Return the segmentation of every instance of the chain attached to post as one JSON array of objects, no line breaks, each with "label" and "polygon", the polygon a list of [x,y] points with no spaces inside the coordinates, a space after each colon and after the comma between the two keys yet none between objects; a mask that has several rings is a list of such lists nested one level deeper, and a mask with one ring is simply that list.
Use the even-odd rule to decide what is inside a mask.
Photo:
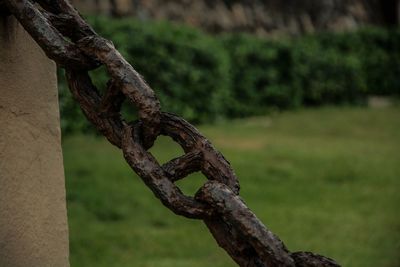
[{"label": "chain attached to post", "polygon": [[[3,0],[6,6],[51,59],[66,70],[66,75],[70,90],[87,118],[112,144],[122,149],[126,161],[167,208],[177,214],[190,218],[203,220],[218,243],[240,267],[336,267],[340,265],[328,258],[308,252],[290,253],[281,240],[263,225],[253,212],[249,210],[239,195],[239,182],[229,163],[196,128],[180,117],[169,113],[161,112],[160,104],[154,92],[144,80],[114,47],[111,42],[97,35],[67,0]],[[148,150],[160,134],[169,136],[183,148],[185,155],[174,159],[161,166]],[[190,174],[199,170],[210,180],[202,186],[194,197],[184,195],[174,182],[184,178]],[[110,77],[106,92],[102,95],[93,84],[88,72],[102,65],[105,66]],[[138,109],[139,120],[135,122],[126,122],[121,115],[121,105],[126,99]]]}]

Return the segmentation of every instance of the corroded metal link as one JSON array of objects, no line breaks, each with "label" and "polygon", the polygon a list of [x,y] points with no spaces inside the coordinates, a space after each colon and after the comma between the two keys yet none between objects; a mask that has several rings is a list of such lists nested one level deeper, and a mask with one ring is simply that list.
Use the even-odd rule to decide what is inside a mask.
[{"label": "corroded metal link", "polygon": [[190,197],[184,195],[174,183],[170,181],[164,171],[159,164],[156,159],[152,156],[150,152],[146,151],[141,143],[140,131],[142,126],[139,121],[132,126],[125,127],[122,144],[123,153],[125,158],[131,167],[142,179],[145,183],[152,190],[156,197],[160,199],[162,203],[176,214],[191,218],[203,219],[203,218],[212,216],[212,210],[206,205],[197,201]]},{"label": "corroded metal link", "polygon": [[261,221],[247,207],[241,199],[240,197],[235,194],[225,185],[215,181],[209,181],[200,189],[196,195],[196,199],[209,204],[223,216],[225,221],[229,221],[234,228],[238,229],[241,234],[244,235],[244,239],[248,241],[254,249],[258,256],[265,266],[271,266],[294,267],[295,264],[283,242],[275,235],[263,225]]},{"label": "corroded metal link", "polygon": [[52,26],[41,12],[28,0],[9,0],[4,2],[9,10],[18,20],[24,28],[41,47],[45,52],[48,57],[56,61],[60,66],[68,66],[75,69],[91,69],[95,68],[99,65],[96,60],[88,57],[72,43],[68,41]]},{"label": "corroded metal link", "polygon": [[[125,94],[127,98],[139,108],[139,116],[144,124],[143,135],[143,141],[146,148],[150,148],[159,133],[160,115],[160,104],[153,91],[142,78],[122,56],[115,49],[112,43],[98,36],[90,26],[85,22],[81,18],[68,2],[64,1],[60,1],[38,0],[48,11],[55,11],[57,15],[46,13],[47,17],[62,33],[76,42],[79,49],[92,58],[101,61],[106,67],[112,78],[113,84],[119,86],[112,86],[116,91],[120,90]],[[110,95],[117,95],[119,92],[115,92]],[[113,143],[119,143],[114,140]]]},{"label": "corroded metal link", "polygon": [[117,88],[119,88],[119,84],[115,81],[111,79],[111,80],[108,81],[106,91],[103,96],[99,107],[98,108],[98,112],[100,112],[103,116],[107,117],[112,116],[116,116],[121,119],[121,107],[125,99],[125,95]]},{"label": "corroded metal link", "polygon": [[220,152],[216,150],[206,137],[203,136],[198,130],[185,120],[171,113],[162,112],[161,125],[161,134],[168,136],[178,143],[186,153],[193,152],[201,152],[203,158],[200,171],[210,180],[216,180],[226,185],[236,194],[238,194],[240,189],[239,182],[235,174],[228,161],[224,158]]},{"label": "corroded metal link", "polygon": [[128,100],[138,108],[139,117],[143,124],[143,133],[142,137],[143,143],[146,149],[150,148],[153,144],[160,132],[161,113],[160,108],[160,103],[156,97],[154,92],[147,84],[144,80],[122,56],[114,47],[114,45],[109,41],[98,36],[91,36],[80,39],[77,43],[78,47],[88,55],[96,58],[102,62],[106,67],[108,72],[112,78],[114,82],[118,84],[118,90],[122,91]]},{"label": "corroded metal link", "polygon": [[[307,252],[290,253],[280,239],[265,227],[247,207],[239,196],[239,183],[229,163],[195,127],[176,115],[160,112],[160,104],[153,91],[133,68],[119,53],[110,42],[98,36],[67,0],[1,0],[50,58],[66,69],[66,76],[70,90],[87,118],[111,143],[122,149],[125,158],[131,167],[162,202],[166,206],[177,214],[203,220],[218,243],[242,267],[339,267],[337,263],[328,258]],[[183,148],[185,154],[161,166],[147,149],[151,147],[159,134],[168,135]],[[192,173],[201,171],[209,180],[198,192],[195,197],[185,196],[174,183]],[[87,71],[99,66],[104,63],[110,76],[106,91],[102,96],[93,84]],[[125,99],[137,107],[140,120],[133,124],[128,123],[121,117],[121,105]],[[38,3],[42,8],[35,6],[33,2]]]},{"label": "corroded metal link", "polygon": [[84,21],[75,8],[68,1],[64,0],[33,0],[39,4],[48,12],[43,12],[43,14],[49,21],[60,33],[69,38],[74,42],[75,42],[82,38],[93,35],[96,35],[96,33],[91,26]]},{"label": "corroded metal link", "polygon": [[113,88],[122,91],[129,100],[138,107],[139,118],[143,121],[143,142],[146,149],[151,147],[159,133],[160,121],[160,104],[153,91],[144,80],[120,54],[114,47],[111,42],[98,36],[92,28],[82,19],[74,8],[65,0],[56,1],[44,0],[37,0],[46,10],[55,12],[57,15],[46,13],[49,20],[52,21],[56,28],[69,38],[76,42],[76,46],[88,56],[96,59],[106,66],[107,70],[112,78],[114,84],[119,84]]},{"label": "corroded metal link", "polygon": [[233,227],[231,223],[220,216],[216,216],[204,219],[204,222],[220,247],[224,249],[229,255],[239,266],[248,267],[266,267],[261,260],[254,249],[245,238],[237,229]]},{"label": "corroded metal link", "polygon": [[[97,129],[101,133],[114,145],[121,149],[121,144],[123,129],[126,123],[121,117],[120,113],[114,110],[110,113],[104,113],[105,105],[100,94],[97,89],[93,84],[90,77],[87,72],[71,70],[72,69],[66,69],[66,78],[71,92],[74,98],[79,104],[85,116]],[[112,105],[116,105],[115,101]],[[119,105],[121,101],[119,98]]]},{"label": "corroded metal link", "polygon": [[[129,164],[139,175],[161,201],[174,212],[181,215],[192,218],[203,218],[210,217],[210,209],[202,203],[196,201],[192,198],[183,195],[181,191],[172,182],[182,178],[183,174],[188,175],[193,172],[200,171],[210,180],[216,180],[223,183],[233,191],[238,192],[239,185],[235,175],[229,165],[226,161],[221,162],[221,156],[219,152],[214,149],[207,139],[203,136],[192,126],[186,121],[170,113],[162,113],[161,134],[169,136],[179,143],[185,152],[185,156],[171,161],[162,167],[152,155],[142,146],[140,133],[143,126],[141,121],[136,123],[132,126],[125,127],[125,132],[123,137],[122,146],[125,158]],[[215,172],[217,165],[219,169],[219,173]],[[183,172],[181,165],[186,166]]]},{"label": "corroded metal link", "polygon": [[[196,194],[196,199],[213,207],[220,216],[222,216],[224,222],[229,222],[228,235],[222,236],[228,229],[219,229],[217,240],[223,240],[226,242],[221,244],[230,253],[229,245],[238,239],[233,233],[239,234],[244,241],[241,242],[248,246],[250,245],[252,249],[244,247],[251,255],[252,260],[248,260],[246,265],[240,266],[258,266],[301,267],[340,267],[334,260],[309,252],[302,252],[290,253],[282,241],[266,227],[246,205],[240,197],[230,190],[227,186],[216,181],[208,181]],[[242,253],[237,262],[242,261]],[[235,260],[235,250],[232,256]]]},{"label": "corroded metal link", "polygon": [[196,151],[187,153],[182,156],[169,161],[161,166],[171,182],[175,182],[185,178],[192,173],[197,172],[201,170],[202,161],[203,157],[201,151]]}]

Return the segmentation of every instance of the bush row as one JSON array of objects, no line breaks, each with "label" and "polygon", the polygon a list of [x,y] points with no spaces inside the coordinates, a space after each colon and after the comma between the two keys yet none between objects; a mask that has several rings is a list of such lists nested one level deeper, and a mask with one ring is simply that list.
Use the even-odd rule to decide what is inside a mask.
[{"label": "bush row", "polygon": [[[300,37],[295,39],[269,40],[241,34],[232,34],[220,36],[211,36],[195,29],[163,22],[139,22],[132,19],[111,19],[103,17],[93,17],[88,20],[100,34],[111,40],[128,61],[137,69],[156,92],[165,111],[176,113],[195,123],[211,122],[219,118],[228,117],[240,117],[263,114],[272,109],[286,109],[306,105],[341,104],[361,104],[368,94],[393,95],[400,95],[400,30],[366,29],[350,33],[326,33]],[[64,79],[60,76],[60,99],[63,133],[86,130],[87,125],[67,91]],[[94,81],[101,91],[108,80],[105,70],[101,68],[91,74]],[[136,112],[127,110],[126,114],[134,116]]]}]

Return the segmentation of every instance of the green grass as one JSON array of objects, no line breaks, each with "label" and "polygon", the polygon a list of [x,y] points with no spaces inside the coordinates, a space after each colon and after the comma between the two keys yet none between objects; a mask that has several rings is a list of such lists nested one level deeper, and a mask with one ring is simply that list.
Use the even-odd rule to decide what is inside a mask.
[{"label": "green grass", "polygon": [[[303,250],[316,252],[334,258],[345,267],[400,267],[400,107],[393,107],[384,109],[350,108],[328,108],[284,113],[272,116],[233,121],[210,126],[201,126],[201,130],[230,161],[241,182],[241,193],[247,204],[270,229],[280,236],[291,251]],[[66,176],[70,237],[71,267],[128,267],[237,266],[216,244],[201,221],[191,220],[176,216],[162,205],[125,163],[120,152],[101,138],[81,136],[74,136],[63,141]],[[162,163],[183,152],[168,138],[159,138],[152,152]],[[194,193],[204,179],[197,174],[179,183],[186,193]]]}]

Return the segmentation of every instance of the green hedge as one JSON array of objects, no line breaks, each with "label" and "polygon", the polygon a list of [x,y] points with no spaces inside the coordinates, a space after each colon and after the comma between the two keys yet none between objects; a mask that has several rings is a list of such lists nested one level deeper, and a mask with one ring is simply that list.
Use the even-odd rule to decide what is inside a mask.
[{"label": "green hedge", "polygon": [[92,25],[105,37],[112,40],[123,55],[145,79],[155,91],[160,100],[164,110],[180,114],[187,119],[194,122],[205,122],[224,115],[224,100],[229,95],[230,81],[228,74],[229,60],[220,42],[211,37],[191,28],[162,23],[139,23],[129,19],[125,19],[116,21],[103,18],[97,18],[92,21]]},{"label": "green hedge", "polygon": [[[349,33],[324,33],[283,40],[268,40],[244,34],[229,34],[221,36],[211,36],[193,28],[162,22],[139,22],[133,19],[112,19],[104,17],[92,17],[88,20],[100,34],[113,41],[118,49],[146,80],[156,92],[164,110],[176,113],[195,123],[212,122],[219,118],[241,117],[264,114],[272,109],[286,109],[309,105],[340,104],[362,104],[369,94],[400,96],[400,30],[366,29]],[[60,99],[63,133],[86,131],[90,128],[67,92],[64,80],[60,74]],[[104,70],[100,68],[91,74],[96,85],[102,90],[108,78]],[[135,110],[123,110],[131,119],[135,118]]]},{"label": "green hedge", "polygon": [[360,60],[363,73],[369,94],[382,95],[399,95],[400,93],[400,39],[400,29],[394,29],[390,30],[378,28],[367,28],[356,32],[342,33],[338,34],[330,33],[324,33],[308,37],[308,39],[314,39],[319,42],[322,48],[327,49],[334,49],[343,56],[352,56],[356,57]]},{"label": "green hedge", "polygon": [[316,40],[301,40],[293,49],[293,55],[294,59],[291,69],[293,80],[292,86],[296,88],[301,94],[301,104],[306,105],[341,104],[356,104],[363,103],[367,94],[366,82],[363,73],[361,60],[354,54],[345,55],[334,48],[328,48],[324,47]]},{"label": "green hedge", "polygon": [[294,60],[291,48],[288,44],[281,42],[274,42],[247,35],[230,35],[222,38],[222,41],[228,52],[231,59],[231,68],[230,73],[232,81],[231,92],[232,99],[228,108],[228,115],[231,117],[242,117],[252,115],[264,114],[272,108],[284,109],[301,105],[301,93],[297,88],[292,86],[293,76],[290,66],[292,66]]},{"label": "green hedge", "polygon": [[[179,114],[188,120],[197,123],[211,122],[220,117],[225,117],[226,101],[229,97],[230,80],[229,73],[229,59],[220,42],[214,38],[191,28],[173,25],[166,23],[141,23],[131,19],[116,20],[103,17],[90,17],[89,21],[99,34],[113,41],[116,47],[153,88],[161,102],[163,110]],[[76,121],[83,120],[76,115],[77,106],[71,104],[69,99],[63,99],[66,94],[63,80],[61,77],[61,113],[66,119],[62,121],[63,130],[68,133],[76,131],[77,127],[85,130],[89,128],[87,123],[75,125]],[[102,89],[107,82],[108,77],[102,68],[90,74],[96,86]],[[123,111],[131,118],[135,118],[135,110],[131,109]]]}]

